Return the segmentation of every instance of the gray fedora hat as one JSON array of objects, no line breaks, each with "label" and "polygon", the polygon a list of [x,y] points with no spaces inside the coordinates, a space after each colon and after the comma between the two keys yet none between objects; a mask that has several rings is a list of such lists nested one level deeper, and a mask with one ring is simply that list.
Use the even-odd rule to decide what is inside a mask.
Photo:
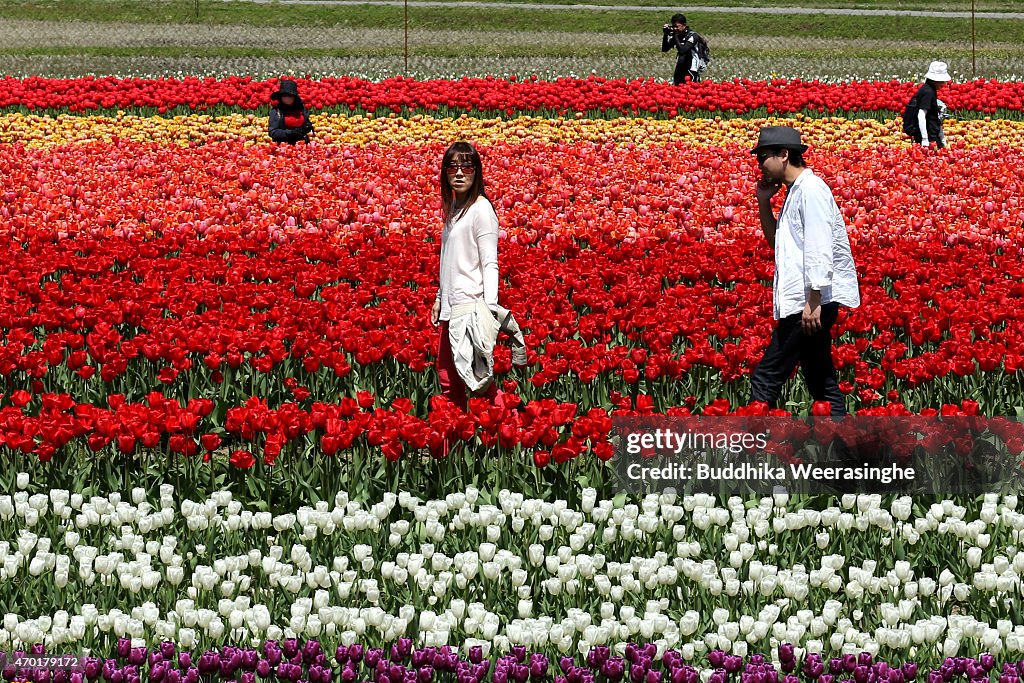
[{"label": "gray fedora hat", "polygon": [[800,132],[794,128],[787,126],[767,126],[760,129],[757,145],[750,151],[755,154],[759,149],[767,147],[776,147],[794,150],[802,153],[809,149],[807,145],[801,144]]}]

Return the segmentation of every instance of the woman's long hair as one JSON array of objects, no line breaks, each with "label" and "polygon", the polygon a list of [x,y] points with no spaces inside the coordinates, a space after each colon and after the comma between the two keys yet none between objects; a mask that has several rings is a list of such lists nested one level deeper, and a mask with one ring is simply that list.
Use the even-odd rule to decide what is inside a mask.
[{"label": "woman's long hair", "polygon": [[[443,157],[440,173],[440,190],[444,220],[446,224],[450,220],[456,220],[461,217],[470,206],[481,196],[486,197],[483,178],[481,157],[473,145],[464,141],[457,141],[448,148]],[[466,198],[465,202],[459,209],[458,214],[453,219],[455,193],[450,185],[446,169],[447,165],[453,161],[469,159],[475,171],[473,181]]]}]

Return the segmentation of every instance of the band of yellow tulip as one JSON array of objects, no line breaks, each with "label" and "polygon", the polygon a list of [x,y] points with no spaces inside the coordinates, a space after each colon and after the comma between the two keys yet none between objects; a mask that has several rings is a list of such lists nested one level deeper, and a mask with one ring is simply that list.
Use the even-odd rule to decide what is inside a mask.
[{"label": "band of yellow tulip", "polygon": [[[659,119],[629,118],[608,119],[522,117],[506,120],[469,117],[450,118],[344,115],[324,114],[312,116],[316,132],[313,138],[317,144],[341,144],[359,147],[374,144],[417,145],[462,138],[482,144],[530,142],[537,143],[579,143],[651,145],[680,144],[697,146],[748,145],[762,125],[796,125],[811,148],[830,148],[910,145],[897,118],[885,120],[805,117],[756,119],[691,118]],[[0,138],[9,143],[22,143],[34,147],[123,140],[181,146],[241,139],[257,144],[268,144],[265,118],[252,114],[234,114],[226,116],[192,115],[167,118],[129,115],[105,116],[44,116],[15,113],[0,116]],[[1024,121],[976,119],[946,121],[946,136],[951,145],[1024,147]]]}]

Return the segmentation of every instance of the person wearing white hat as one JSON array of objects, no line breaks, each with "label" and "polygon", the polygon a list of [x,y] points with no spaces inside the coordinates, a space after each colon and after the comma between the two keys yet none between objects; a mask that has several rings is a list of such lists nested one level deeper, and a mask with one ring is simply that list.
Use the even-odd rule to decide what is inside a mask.
[{"label": "person wearing white hat", "polygon": [[908,104],[903,115],[903,131],[923,147],[928,148],[934,143],[938,148],[945,148],[946,142],[942,122],[945,116],[946,105],[938,98],[938,92],[950,79],[946,62],[932,61],[925,76],[925,82],[918,90]]}]

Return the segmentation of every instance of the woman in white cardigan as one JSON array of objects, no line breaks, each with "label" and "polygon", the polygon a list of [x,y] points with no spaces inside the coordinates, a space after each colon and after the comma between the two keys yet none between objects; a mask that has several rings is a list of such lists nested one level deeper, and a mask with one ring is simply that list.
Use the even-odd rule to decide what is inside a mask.
[{"label": "woman in white cardigan", "polygon": [[[467,408],[468,388],[456,369],[449,329],[453,309],[483,303],[492,312],[497,313],[499,275],[497,253],[499,227],[496,214],[485,193],[480,155],[469,142],[460,141],[451,145],[444,154],[440,178],[440,190],[444,220],[441,244],[439,290],[431,312],[431,323],[439,328],[437,368],[442,394],[462,409]],[[484,395],[492,399],[498,391],[492,382]]]}]

